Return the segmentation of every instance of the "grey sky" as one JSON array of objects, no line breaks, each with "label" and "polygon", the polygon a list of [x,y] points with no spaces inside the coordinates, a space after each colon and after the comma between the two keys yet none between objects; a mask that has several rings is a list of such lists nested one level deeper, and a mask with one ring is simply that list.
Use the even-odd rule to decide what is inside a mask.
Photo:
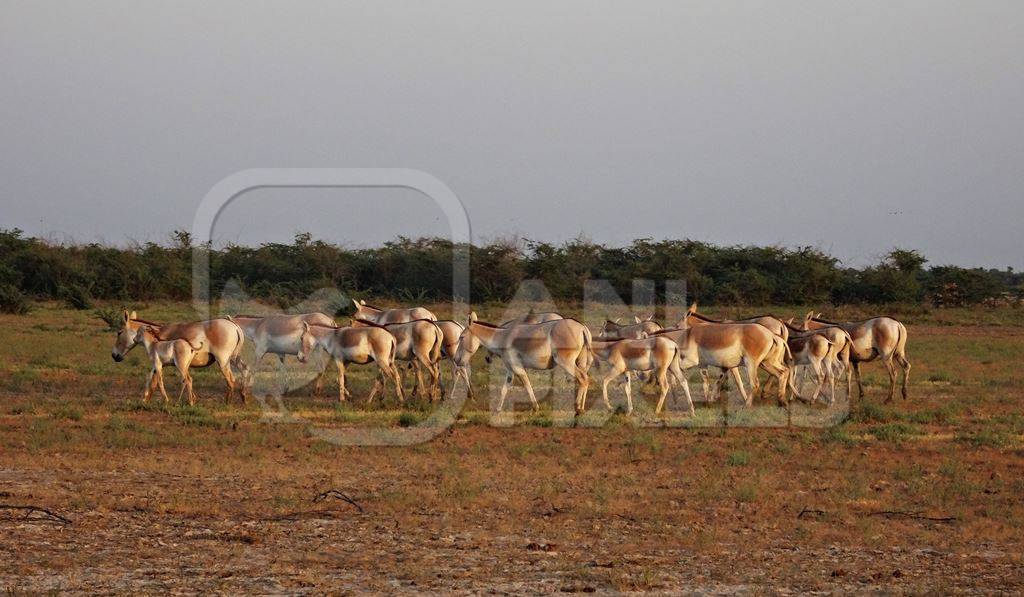
[{"label": "grey sky", "polygon": [[[718,243],[815,245],[853,264],[864,264],[896,245],[920,249],[935,263],[1023,267],[1020,234],[1024,203],[1024,1],[879,2],[518,2],[352,3],[3,2],[0,21],[0,227],[21,227],[32,234],[79,241],[164,240],[171,229],[190,227],[193,211],[210,187],[232,172],[251,167],[409,167],[428,171],[447,183],[466,204],[477,240],[514,235],[557,242],[581,234],[617,245],[639,237],[700,239]],[[348,245],[374,245],[398,235],[445,234],[441,213],[410,191],[262,191],[241,197],[223,214],[218,238],[247,243],[289,239],[299,229]]]}]

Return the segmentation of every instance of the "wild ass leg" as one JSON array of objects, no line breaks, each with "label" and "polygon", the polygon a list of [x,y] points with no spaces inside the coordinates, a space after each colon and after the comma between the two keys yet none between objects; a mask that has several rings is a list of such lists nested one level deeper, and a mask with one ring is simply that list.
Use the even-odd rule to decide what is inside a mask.
[{"label": "wild ass leg", "polygon": [[[612,380],[623,374],[625,369],[617,363],[612,365],[610,371],[603,380],[602,389],[602,393],[603,401],[607,409],[611,412],[612,406],[608,397],[608,386]],[[632,412],[632,404],[629,391],[627,389],[627,399],[629,406],[629,411]],[[627,388],[629,383],[629,376],[627,372],[626,380]]]},{"label": "wild ass leg", "polygon": [[[738,387],[745,404],[750,405],[753,400],[748,395],[744,386],[738,367],[730,368],[730,371]],[[728,395],[726,395],[722,400],[727,403],[728,401]]]},{"label": "wild ass leg", "polygon": [[155,387],[157,374],[159,365],[154,365],[151,369],[147,377],[145,390],[144,388],[143,402],[148,403]]},{"label": "wild ass leg", "polygon": [[539,404],[533,390],[531,382],[525,369],[520,368],[515,370],[515,374],[520,378],[527,392],[532,405],[533,412],[539,412]]},{"label": "wild ass leg", "polygon": [[858,400],[862,400],[864,395],[861,377],[860,366],[860,361],[851,361],[852,371],[853,369],[853,375],[856,381],[858,389]]},{"label": "wild ass leg", "polygon": [[890,381],[888,396],[885,402],[888,403],[892,402],[895,394],[896,378],[896,366],[891,355],[887,358],[883,358],[882,361],[889,375]]},{"label": "wild ass leg", "polygon": [[497,412],[502,412],[505,400],[508,392],[512,384],[513,378],[514,376],[511,370],[507,370],[506,373],[505,380],[500,391],[500,395]]},{"label": "wild ass leg", "polygon": [[905,401],[908,397],[907,392],[908,378],[911,367],[910,363],[904,355],[897,351],[895,357],[902,370],[902,382],[901,389],[902,397]]},{"label": "wild ass leg", "polygon": [[345,379],[345,366],[342,360],[338,359],[335,359],[335,363],[338,373],[339,395],[339,402],[345,402],[348,393],[346,388]]}]

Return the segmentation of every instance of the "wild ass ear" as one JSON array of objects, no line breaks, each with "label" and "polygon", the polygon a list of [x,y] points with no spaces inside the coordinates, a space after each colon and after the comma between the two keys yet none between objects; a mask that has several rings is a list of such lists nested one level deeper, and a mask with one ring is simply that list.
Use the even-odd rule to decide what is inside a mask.
[{"label": "wild ass ear", "polygon": [[804,320],[807,321],[813,319],[814,315],[814,311],[812,310],[805,315]]},{"label": "wild ass ear", "polygon": [[654,321],[655,317],[655,313],[652,312],[646,319],[646,321]]},{"label": "wild ass ear", "polygon": [[697,305],[698,306],[696,301],[694,301],[690,306],[688,309],[687,314],[692,314],[696,313],[697,309]]},{"label": "wild ass ear", "polygon": [[822,313],[820,312],[818,312],[815,317],[820,319],[822,317]]},{"label": "wild ass ear", "polygon": [[634,316],[634,322],[637,324],[642,323],[642,319],[639,316],[635,315]]},{"label": "wild ass ear", "polygon": [[130,314],[130,319],[135,320],[133,319],[137,319],[137,315],[136,311],[132,310]]},{"label": "wild ass ear", "polygon": [[471,323],[476,322],[479,320],[475,311],[471,311],[470,315],[469,316],[469,322]]},{"label": "wild ass ear", "polygon": [[302,322],[303,326],[303,333],[309,332],[310,328],[310,326],[308,322],[304,321]]},{"label": "wild ass ear", "polygon": [[128,310],[124,310],[123,313],[123,319],[125,323],[129,322],[131,316]]},{"label": "wild ass ear", "polygon": [[360,304],[358,300],[352,299],[352,301],[357,310],[359,309],[361,305]]},{"label": "wild ass ear", "polygon": [[794,317],[790,317],[786,322],[787,324],[792,325],[793,325],[794,319]]},{"label": "wild ass ear", "polygon": [[365,300],[363,299],[362,298],[359,302],[359,303],[361,306],[365,306],[366,304]]}]

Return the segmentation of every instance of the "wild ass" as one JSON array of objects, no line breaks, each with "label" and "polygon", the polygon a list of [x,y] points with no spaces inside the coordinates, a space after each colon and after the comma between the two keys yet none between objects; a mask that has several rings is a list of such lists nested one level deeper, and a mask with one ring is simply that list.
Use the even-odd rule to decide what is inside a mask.
[{"label": "wild ass", "polygon": [[646,319],[642,319],[638,316],[634,316],[634,323],[628,324],[620,324],[618,320],[612,320],[606,319],[597,338],[601,340],[632,339],[637,339],[646,337],[651,334],[662,329],[662,326],[653,320],[653,314]]},{"label": "wild ass", "polygon": [[430,311],[422,307],[384,309],[367,304],[365,300],[353,301],[357,311],[350,316],[354,319],[360,319],[381,325],[396,323],[403,323],[421,319],[425,320],[436,321],[437,317]]},{"label": "wild ass", "polygon": [[351,393],[347,390],[345,382],[346,365],[351,363],[358,364],[375,363],[379,373],[366,401],[371,402],[378,392],[384,390],[386,378],[394,383],[399,400],[404,403],[404,396],[400,375],[395,364],[396,342],[394,336],[382,327],[335,327],[304,323],[300,343],[300,349],[297,357],[300,362],[306,362],[307,358],[316,347],[324,349],[334,361],[338,369],[339,401],[344,402],[347,396],[351,398]]},{"label": "wild ass", "polygon": [[475,399],[473,393],[471,384],[469,380],[469,362],[462,365],[457,364],[455,358],[459,344],[459,340],[465,328],[462,324],[452,320],[438,320],[435,323],[442,333],[443,337],[441,352],[441,358],[450,360],[452,364],[452,395],[454,395],[454,387],[457,379],[461,377],[465,377],[469,399]]},{"label": "wild ass", "polygon": [[[395,360],[410,362],[414,368],[416,380],[413,390],[413,396],[419,395],[428,396],[434,401],[440,396],[440,374],[438,364],[444,342],[443,331],[432,321],[423,319],[401,323],[393,323],[381,325],[364,320],[354,319],[351,324],[353,328],[372,327],[381,327],[394,336],[396,343]],[[421,367],[426,369],[430,377],[429,388],[424,385]]]},{"label": "wild ass", "polygon": [[[264,356],[268,353],[277,355],[283,367],[286,355],[297,355],[300,348],[300,341],[303,330],[302,323],[337,327],[337,323],[328,315],[318,312],[304,314],[259,316],[255,315],[235,315],[227,318],[236,323],[253,343],[254,351],[254,358],[248,382],[251,388],[252,377]],[[326,366],[317,376],[314,392],[317,396],[321,395]]]},{"label": "wild ass", "polygon": [[789,335],[789,331],[785,323],[780,319],[770,314],[766,314],[738,319],[730,319],[716,320],[697,313],[696,310],[697,303],[695,302],[691,305],[692,311],[691,315],[694,317],[710,323],[754,323],[762,325],[767,328],[773,333],[787,340]]},{"label": "wild ass", "polygon": [[518,377],[526,389],[535,411],[539,406],[526,370],[549,370],[558,365],[577,382],[575,405],[577,414],[581,413],[589,383],[589,370],[592,360],[590,349],[592,340],[590,331],[584,324],[572,319],[561,319],[535,324],[527,324],[506,328],[479,321],[475,312],[472,312],[467,326],[460,339],[456,357],[456,365],[467,365],[470,358],[482,345],[490,353],[500,358],[505,366],[506,373],[497,410],[501,411],[514,378]]},{"label": "wild ass", "polygon": [[760,324],[712,323],[694,316],[696,308],[695,303],[680,321],[678,328],[656,332],[655,335],[664,335],[675,341],[681,350],[682,367],[684,371],[692,366],[715,367],[732,373],[746,405],[752,406],[752,395],[747,394],[738,370],[741,366],[745,368],[753,391],[759,387],[757,373],[759,368],[763,369],[776,379],[779,385],[779,403],[785,404],[786,381],[789,370],[784,361],[789,351],[783,339]]},{"label": "wild ass", "polygon": [[135,342],[143,346],[150,360],[151,368],[147,378],[146,388],[143,397],[143,402],[148,402],[152,394],[154,386],[158,386],[166,404],[170,401],[165,388],[162,373],[163,364],[174,364],[182,378],[182,389],[178,397],[179,401],[183,392],[187,392],[189,404],[194,406],[196,397],[189,369],[193,358],[198,351],[202,349],[203,343],[194,346],[187,339],[165,340],[160,340],[153,328],[147,325],[143,325],[137,331]]},{"label": "wild ass", "polygon": [[525,324],[530,325],[565,319],[562,315],[556,312],[535,312],[531,306],[527,313],[502,323],[499,327],[507,328]]},{"label": "wild ass", "polygon": [[830,341],[829,353],[826,359],[826,365],[833,371],[833,379],[845,374],[847,389],[847,396],[851,396],[852,388],[852,368],[850,364],[850,353],[852,346],[852,339],[845,330],[837,326],[827,326],[812,330],[808,330],[803,327],[798,327],[794,322],[794,318],[790,318],[786,323],[791,335],[796,334],[802,334],[809,331],[822,335]]},{"label": "wild ass", "polygon": [[[161,341],[183,339],[193,346],[200,346],[189,365],[194,368],[208,366],[216,362],[224,376],[227,386],[225,401],[229,401],[235,389],[235,379],[232,366],[238,367],[244,379],[247,368],[240,358],[241,350],[244,343],[244,335],[240,327],[227,319],[220,319],[183,323],[173,323],[164,325],[136,318],[136,313],[124,310],[122,328],[117,333],[112,351],[113,361],[121,362],[125,356],[137,343],[138,329],[145,325],[150,326]],[[243,384],[241,391],[244,401],[248,400]]]},{"label": "wild ass", "polygon": [[804,329],[814,330],[834,326],[841,328],[848,333],[852,341],[850,352],[850,362],[857,382],[859,399],[864,397],[859,364],[880,358],[885,366],[890,378],[889,392],[886,402],[892,402],[895,392],[897,364],[902,371],[901,392],[903,399],[907,399],[907,384],[911,365],[906,356],[907,330],[902,323],[891,317],[882,316],[860,321],[846,322],[836,322],[823,319],[819,315],[815,317],[809,312],[803,323]]},{"label": "wild ass", "polygon": [[661,391],[655,413],[660,413],[670,388],[669,372],[683,385],[691,416],[695,412],[688,385],[680,368],[679,347],[671,338],[663,336],[654,336],[649,338],[608,341],[594,340],[591,345],[592,351],[597,360],[606,362],[611,366],[611,370],[602,382],[602,395],[605,406],[611,411],[611,405],[608,399],[608,385],[614,378],[625,374],[625,391],[627,399],[627,414],[632,413],[633,409],[630,375],[630,371],[652,371]]},{"label": "wild ass", "polygon": [[810,367],[813,373],[816,386],[809,400],[813,403],[823,390],[823,385],[827,380],[831,389],[830,405],[835,399],[835,380],[834,371],[828,359],[833,347],[832,343],[826,336],[812,332],[793,332],[787,342],[792,355],[791,366],[794,368],[789,380],[790,387],[797,398],[804,399],[799,393],[794,381],[796,365],[804,365]]}]

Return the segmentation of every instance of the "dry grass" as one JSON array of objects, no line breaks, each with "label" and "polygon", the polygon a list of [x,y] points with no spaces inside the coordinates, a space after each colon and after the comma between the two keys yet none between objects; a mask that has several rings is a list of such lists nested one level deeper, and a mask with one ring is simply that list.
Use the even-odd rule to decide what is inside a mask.
[{"label": "dry grass", "polygon": [[[71,525],[21,518],[22,514],[0,510],[0,587],[15,593],[60,590],[287,592],[367,590],[474,591],[490,587],[508,591],[705,589],[726,592],[793,590],[941,592],[1022,588],[1020,537],[1024,536],[1022,377],[1017,356],[1024,345],[1024,328],[1017,312],[944,312],[914,315],[909,353],[914,366],[910,401],[881,405],[884,375],[878,365],[867,365],[868,397],[847,421],[832,428],[645,428],[618,414],[594,428],[563,428],[549,401],[540,415],[517,410],[510,428],[493,427],[483,406],[464,410],[452,431],[431,442],[406,448],[337,447],[310,436],[305,425],[265,423],[259,408],[222,404],[220,379],[210,370],[196,374],[201,403],[196,408],[140,404],[144,367],[138,354],[117,365],[108,357],[113,336],[87,314],[44,305],[26,317],[0,316],[0,345],[7,346],[0,371],[0,504],[35,504],[71,518]],[[309,397],[304,389],[284,398],[289,410],[320,426],[411,426],[426,417],[429,404],[400,409],[390,402],[370,408]],[[183,306],[163,303],[143,311],[157,320],[184,315]],[[313,503],[313,496],[331,487],[352,496],[365,511],[333,498]],[[351,380],[357,397],[369,388],[369,374],[360,371]],[[716,409],[698,406],[698,417],[709,424],[721,416]],[[776,417],[781,410],[769,405],[755,409],[759,417]],[[749,416],[733,405],[733,424]],[[487,375],[482,364],[473,375],[480,385]],[[177,380],[168,373],[168,390],[177,394]]]}]

